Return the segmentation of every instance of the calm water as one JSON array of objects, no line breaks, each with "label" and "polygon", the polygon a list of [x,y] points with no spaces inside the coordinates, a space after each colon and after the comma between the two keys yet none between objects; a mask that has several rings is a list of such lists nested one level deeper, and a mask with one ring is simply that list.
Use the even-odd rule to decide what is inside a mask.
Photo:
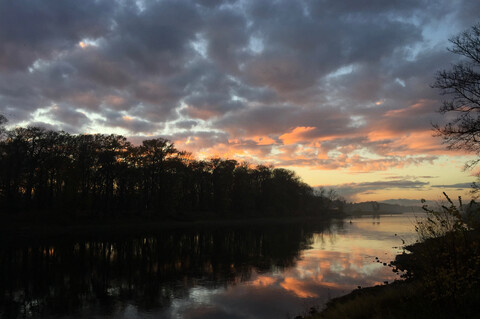
[{"label": "calm water", "polygon": [[[304,313],[312,306],[321,307],[328,299],[347,293],[358,286],[370,286],[399,278],[391,268],[382,264],[392,260],[396,254],[401,252],[402,240],[408,243],[415,241],[414,226],[415,218],[413,214],[367,217],[316,225],[312,223],[291,225],[226,227],[169,231],[164,231],[146,236],[131,236],[47,239],[34,242],[4,244],[0,251],[0,313],[2,318],[28,318],[32,317],[75,318],[290,318]],[[375,257],[382,261],[377,263]]]}]

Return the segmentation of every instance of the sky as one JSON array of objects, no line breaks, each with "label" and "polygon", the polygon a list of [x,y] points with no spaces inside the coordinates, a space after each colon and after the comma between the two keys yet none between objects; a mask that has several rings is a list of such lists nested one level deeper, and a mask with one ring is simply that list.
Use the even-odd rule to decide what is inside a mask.
[{"label": "sky", "polygon": [[448,150],[438,137],[432,136],[432,123],[443,123],[445,117],[437,112],[443,98],[431,87],[437,71],[451,67],[459,58],[447,50],[449,38],[479,22],[480,0],[372,0],[368,1],[346,0],[259,1],[255,0],[142,1],[62,0],[16,1],[0,0],[0,113],[8,118],[10,127],[34,125],[74,133],[112,133],[127,136],[134,144],[150,138],[162,137],[172,140],[178,149],[190,151],[198,158],[218,156],[256,163],[269,164],[294,170],[307,184],[337,189],[339,194],[352,201],[404,199],[404,203],[418,203],[421,198],[439,200],[444,190],[451,196],[467,196],[473,172],[463,170],[464,164],[473,156]]}]

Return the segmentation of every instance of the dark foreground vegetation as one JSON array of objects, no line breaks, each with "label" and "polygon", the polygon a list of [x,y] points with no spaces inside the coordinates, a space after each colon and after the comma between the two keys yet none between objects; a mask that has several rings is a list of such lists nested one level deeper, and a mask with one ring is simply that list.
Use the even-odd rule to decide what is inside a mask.
[{"label": "dark foreground vegetation", "polygon": [[34,212],[37,217],[57,212],[66,217],[84,216],[107,219],[134,215],[181,218],[189,217],[200,218],[206,217],[221,218],[232,216],[249,217],[316,215],[337,210],[343,201],[329,199],[320,193],[315,194],[312,188],[300,180],[293,171],[261,165],[255,166],[229,159],[214,158],[207,160],[195,160],[189,153],[175,149],[172,142],[161,138],[146,140],[139,146],[132,145],[125,137],[118,135],[72,135],[62,131],[51,131],[35,127],[29,127],[0,132],[2,136],[0,143],[0,210],[12,214],[20,212]]},{"label": "dark foreground vegetation", "polygon": [[463,205],[461,201],[456,206],[445,194],[448,204],[437,211],[424,206],[427,213],[426,219],[418,221],[416,228],[420,241],[404,248],[411,253],[398,255],[392,265],[394,272],[403,271],[404,280],[395,282],[389,285],[358,289],[348,295],[334,299],[328,303],[326,309],[318,314],[314,309],[311,318],[480,318],[480,240],[478,206],[474,204]]}]

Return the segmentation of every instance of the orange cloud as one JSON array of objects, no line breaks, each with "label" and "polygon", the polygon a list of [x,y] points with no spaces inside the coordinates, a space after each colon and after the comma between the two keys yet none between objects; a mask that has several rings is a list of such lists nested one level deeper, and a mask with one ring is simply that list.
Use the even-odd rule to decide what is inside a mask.
[{"label": "orange cloud", "polygon": [[271,277],[265,276],[259,276],[257,279],[251,282],[251,285],[255,286],[262,287],[270,286],[276,282],[276,279]]},{"label": "orange cloud", "polygon": [[301,126],[303,127],[297,127],[290,132],[291,133],[286,133],[280,136],[279,137],[279,138],[285,145],[292,144],[302,141],[303,141],[307,138],[306,133],[310,132],[316,129],[315,127],[305,127]]},{"label": "orange cloud", "polygon": [[255,141],[257,144],[258,145],[268,145],[275,144],[276,142],[276,141],[268,136],[254,136],[256,137],[252,137],[251,140]]},{"label": "orange cloud", "polygon": [[123,105],[125,103],[125,99],[119,96],[111,95],[110,95],[105,98],[105,101],[108,105],[117,106]]},{"label": "orange cloud", "polygon": [[[455,155],[467,155],[464,151],[447,150],[438,137],[433,136],[433,132],[429,129],[428,130],[411,132],[403,135],[393,130],[381,130],[368,133],[368,139],[372,142],[379,142],[377,150],[379,151],[379,155],[390,156],[405,156],[419,154],[444,155],[444,154]],[[384,143],[381,141],[388,141],[388,143]]]},{"label": "orange cloud", "polygon": [[317,297],[317,294],[307,290],[305,286],[305,282],[299,280],[294,278],[288,277],[283,280],[285,281],[280,284],[285,290],[286,290],[290,291],[296,294],[297,296],[302,298]]},{"label": "orange cloud", "polygon": [[239,138],[230,139],[228,140],[229,144],[234,144],[232,145],[239,144],[244,144],[252,143],[255,145],[263,146],[266,145],[271,145],[276,144],[275,140],[268,136],[255,136],[243,139]]},{"label": "orange cloud", "polygon": [[193,118],[198,118],[204,120],[214,117],[220,114],[219,112],[212,110],[203,108],[199,108],[192,106],[187,106],[186,108],[186,112]]},{"label": "orange cloud", "polygon": [[387,111],[385,114],[386,117],[398,117],[405,116],[405,115],[409,117],[416,114],[425,112],[430,113],[431,111],[430,107],[431,107],[432,102],[434,104],[438,102],[436,101],[435,101],[424,99],[420,100],[416,103],[409,106],[405,108]]}]

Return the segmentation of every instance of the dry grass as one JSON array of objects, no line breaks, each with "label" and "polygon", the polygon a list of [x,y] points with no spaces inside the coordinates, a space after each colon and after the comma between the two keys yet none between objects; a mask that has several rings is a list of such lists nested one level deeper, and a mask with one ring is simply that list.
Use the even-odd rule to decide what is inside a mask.
[{"label": "dry grass", "polygon": [[450,303],[440,302],[432,302],[430,298],[424,293],[424,289],[421,284],[414,282],[405,282],[401,281],[387,286],[379,286],[363,289],[356,290],[350,294],[339,298],[334,299],[327,304],[327,308],[323,311],[306,318],[313,319],[383,319],[418,318],[434,319],[467,318],[480,318],[480,314],[478,311],[478,296],[471,296],[471,300],[464,300],[468,306],[464,304],[461,306]]}]

